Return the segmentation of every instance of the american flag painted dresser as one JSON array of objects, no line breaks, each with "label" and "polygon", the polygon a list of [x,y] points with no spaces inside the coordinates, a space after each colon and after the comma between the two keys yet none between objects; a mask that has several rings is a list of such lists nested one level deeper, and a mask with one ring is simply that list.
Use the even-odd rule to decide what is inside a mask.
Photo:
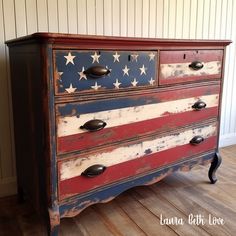
[{"label": "american flag painted dresser", "polygon": [[193,166],[210,164],[208,175],[212,184],[216,182],[215,172],[221,161],[218,151],[221,94],[222,94],[225,47],[231,42],[226,40],[173,40],[90,36],[44,33],[37,33],[32,35],[8,41],[10,60],[17,170],[19,199],[29,198],[36,209],[49,215],[49,234],[57,235],[61,217],[73,217],[92,204],[108,201],[129,188],[154,183],[177,170],[190,170]]}]

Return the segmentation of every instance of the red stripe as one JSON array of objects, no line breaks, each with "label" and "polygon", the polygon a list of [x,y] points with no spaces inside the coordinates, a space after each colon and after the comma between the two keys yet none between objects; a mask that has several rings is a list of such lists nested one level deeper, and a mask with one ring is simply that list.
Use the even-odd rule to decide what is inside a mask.
[{"label": "red stripe", "polygon": [[[99,176],[93,178],[89,178],[82,176],[73,177],[73,178],[61,181],[59,181],[59,199],[62,200],[66,198],[77,194],[82,193],[101,186],[132,176],[149,171],[153,169],[158,168],[165,165],[173,163],[184,158],[211,150],[216,149],[217,137],[213,136],[207,139],[199,145],[195,146],[188,144],[145,156],[140,158],[108,167],[104,173]],[[58,164],[59,176],[60,176],[61,163]]]},{"label": "red stripe", "polygon": [[[202,62],[221,61],[222,63],[223,54],[223,50],[193,50],[189,51],[161,51],[160,54],[160,64],[183,63],[190,63],[197,60]],[[160,85],[169,84],[173,84],[183,82],[199,80],[218,79],[221,77],[221,72],[218,73],[213,75],[206,75],[208,74],[200,75],[192,75],[190,76],[184,75],[180,77],[171,76],[167,78],[163,77],[163,76],[160,69],[159,74],[159,83]]]},{"label": "red stripe", "polygon": [[160,85],[169,84],[176,84],[176,83],[192,81],[203,80],[205,81],[211,79],[220,79],[221,77],[221,73],[217,74],[206,75],[201,75],[195,76],[197,75],[187,76],[185,75],[181,77],[176,77],[172,76],[167,78],[163,78],[162,74],[160,73],[159,79],[159,83]]},{"label": "red stripe", "polygon": [[177,114],[168,114],[162,117],[134,123],[115,127],[109,128],[92,133],[90,132],[61,137],[58,138],[58,149],[59,153],[64,153],[69,152],[86,149],[92,147],[106,144],[119,141],[119,140],[128,139],[135,137],[139,135],[146,134],[156,131],[162,131],[176,127],[194,123],[214,117],[216,117],[218,113],[218,107],[211,107],[213,108],[208,108],[201,111],[195,111],[185,112]]},{"label": "red stripe", "polygon": [[[157,131],[157,129],[164,130],[170,127],[175,127],[180,125],[191,124],[195,122],[217,116],[218,114],[218,107],[208,108],[201,111],[195,111],[185,112],[177,114],[163,114],[163,117],[135,123],[131,124],[123,125],[111,128],[106,128],[97,132],[90,133],[90,132],[81,133],[57,138],[57,153],[60,154],[76,151],[82,150],[92,146],[102,145],[134,137],[138,135],[141,135],[155,131]],[[218,94],[220,89],[220,85],[214,85],[212,86],[206,86],[199,88],[192,88],[165,92],[155,93],[147,96],[156,99],[161,102],[192,97],[197,97],[205,95]],[[138,97],[144,97],[143,95]],[[146,96],[145,99],[149,99]]]},{"label": "red stripe", "polygon": [[223,55],[223,50],[188,50],[184,51],[161,51],[160,54],[160,64],[182,63],[186,63],[194,61],[208,62],[213,61],[222,61]]}]

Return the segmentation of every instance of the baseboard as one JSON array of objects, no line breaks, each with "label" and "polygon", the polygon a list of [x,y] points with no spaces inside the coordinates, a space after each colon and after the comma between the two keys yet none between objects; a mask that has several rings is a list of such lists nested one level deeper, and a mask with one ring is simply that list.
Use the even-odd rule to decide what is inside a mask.
[{"label": "baseboard", "polygon": [[0,197],[10,196],[11,195],[15,195],[17,192],[17,186],[16,177],[12,177],[8,178],[0,179]]},{"label": "baseboard", "polygon": [[230,134],[222,135],[220,136],[219,145],[220,147],[224,147],[232,145],[235,145],[236,143],[236,133],[232,133]]}]

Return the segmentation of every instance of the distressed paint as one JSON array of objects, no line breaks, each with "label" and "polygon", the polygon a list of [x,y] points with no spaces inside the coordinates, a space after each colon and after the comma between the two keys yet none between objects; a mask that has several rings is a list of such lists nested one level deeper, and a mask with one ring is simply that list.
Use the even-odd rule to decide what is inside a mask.
[{"label": "distressed paint", "polygon": [[[76,151],[77,153],[81,150],[86,149],[92,149],[99,145],[107,145],[115,142],[132,138],[136,138],[140,135],[167,130],[179,126],[190,124],[218,116],[218,106],[210,107],[209,108],[207,103],[207,107],[201,111],[197,111],[193,110],[179,113],[165,113],[160,117],[155,117],[155,118],[117,126],[115,127],[106,127],[98,132],[83,132],[65,136],[57,137],[57,153],[62,154],[68,152]],[[109,110],[110,111],[116,110],[124,108],[135,107],[144,105],[161,104],[164,102],[193,97],[197,99],[203,96],[218,94],[220,90],[220,86],[216,83],[215,85],[167,91],[154,92],[147,94],[130,96],[118,98],[95,100],[97,101],[76,102],[57,105],[57,121],[62,117],[68,117],[75,116],[79,118],[82,115],[91,115],[95,113]],[[150,114],[151,110],[147,113]],[[77,125],[83,125],[82,123]]]},{"label": "distressed paint", "polygon": [[50,227],[51,235],[58,235],[58,232],[60,223],[60,219],[59,206],[56,204],[55,203],[53,208],[49,208],[48,211],[50,223]]},{"label": "distressed paint", "polygon": [[[74,89],[73,93],[89,90],[100,90],[109,89],[116,90],[120,88],[147,86],[152,86],[155,84],[157,67],[157,51],[113,51],[97,50],[89,51],[67,50],[69,51],[61,50],[54,50],[54,69],[55,93],[57,94],[68,93],[67,89],[72,85]],[[105,67],[110,70],[110,73],[106,76],[95,78],[85,74],[82,72],[94,66],[100,66]],[[137,84],[131,81],[137,81]]]},{"label": "distressed paint", "polygon": [[218,50],[213,49],[215,50],[175,50],[169,51],[161,50],[160,53],[160,64],[165,64],[186,63],[188,62],[189,64],[194,61],[200,61],[204,63],[208,62],[217,61],[221,62],[222,64],[223,54],[223,50]]},{"label": "distressed paint", "polygon": [[57,132],[57,136],[59,137],[81,133],[88,131],[78,128],[82,125],[88,121],[94,119],[98,119],[102,120],[107,123],[106,128],[109,128],[129,124],[137,122],[143,121],[165,116],[169,114],[175,114],[183,112],[191,111],[193,110],[192,105],[200,99],[206,103],[208,108],[214,107],[218,105],[219,94],[215,94],[211,95],[201,96],[198,98],[195,97],[159,103],[145,105],[132,107],[123,108],[92,113],[79,115],[63,117],[59,117],[58,122]]},{"label": "distressed paint", "polygon": [[78,176],[86,169],[91,166],[95,164],[102,164],[107,167],[139,158],[146,155],[148,158],[148,156],[145,152],[148,148],[151,153],[155,153],[159,152],[179,146],[183,145],[188,144],[191,139],[196,135],[200,135],[206,138],[216,135],[217,131],[217,124],[215,123],[199,128],[192,128],[179,133],[175,133],[161,137],[156,138],[132,144],[128,144],[109,150],[100,151],[100,153],[96,153],[83,158],[81,157],[73,160],[65,161],[60,164],[59,176],[60,180],[64,180]]},{"label": "distressed paint", "polygon": [[186,77],[201,76],[216,75],[215,78],[219,78],[221,74],[221,68],[222,66],[220,61],[210,61],[212,62],[207,62],[203,63],[203,68],[199,70],[194,70],[189,67],[190,63],[186,63],[168,64],[161,64],[160,67],[160,75],[162,80],[167,79],[165,80],[175,77],[175,78]]},{"label": "distressed paint", "polygon": [[111,128],[106,128],[97,132],[86,132],[82,134],[78,134],[61,137],[57,138],[57,148],[58,153],[62,154],[68,152],[76,151],[77,153],[81,151],[87,151],[90,149],[97,149],[98,146],[104,145],[108,145],[115,142],[127,140],[133,138],[137,138],[141,135],[166,131],[181,126],[194,124],[211,118],[217,117],[218,113],[218,107],[213,107],[211,108],[206,108],[201,111],[194,111],[185,112],[177,114],[167,114],[162,117],[134,123],[115,127]]},{"label": "distressed paint", "polygon": [[95,100],[90,96],[82,102],[74,102],[61,104],[56,107],[57,116],[62,116],[60,117],[68,116],[72,116],[76,114],[78,115],[97,112],[117,109],[129,107],[132,107],[157,103],[194,97],[199,97],[204,95],[208,95],[217,94],[220,92],[220,80],[210,85],[205,86],[201,85],[202,86],[192,87],[188,86],[187,88],[183,89],[170,89],[165,88],[165,90],[161,89],[160,91],[152,91],[152,90],[147,93],[142,94],[136,94],[130,93],[126,95],[121,97],[115,96],[113,94],[111,98],[109,95],[109,99],[97,99]]},{"label": "distressed paint", "polygon": [[[176,50],[172,51],[160,51],[160,60],[159,83],[160,85],[192,81],[201,80],[217,79],[221,78],[221,74],[223,57],[223,50],[187,50],[181,51]],[[202,62],[204,66],[202,69],[196,70],[191,69],[189,66],[193,61],[198,61]]]},{"label": "distressed paint", "polygon": [[[78,214],[80,211],[88,206],[98,202],[106,202],[125,190],[135,186],[146,185],[152,184],[160,180],[166,176],[178,170],[188,171],[195,165],[203,164],[205,165],[209,163],[214,156],[214,153],[207,153],[199,157],[193,156],[194,155],[201,152],[214,149],[216,144],[215,143],[216,137],[211,137],[209,141],[199,146],[195,146],[191,154],[192,158],[187,158],[188,156],[187,152],[190,145],[186,145],[159,153],[157,157],[156,153],[148,158],[150,158],[150,168],[143,173],[137,173],[137,170],[142,167],[145,160],[136,160],[130,161],[128,166],[124,163],[110,167],[102,175],[95,178],[87,178],[79,176],[74,178],[59,182],[59,194],[60,200],[62,200],[85,191],[84,188],[89,190],[93,189],[95,190],[90,192],[88,200],[85,195],[78,196],[74,203],[73,200],[69,203],[71,211],[68,207],[67,203],[59,204],[61,205],[60,210],[62,217],[66,217]],[[104,182],[105,180],[107,185],[109,183],[119,179],[126,178],[125,180],[114,183],[108,186],[104,186]],[[170,155],[169,163],[165,162],[165,156]],[[165,168],[162,168],[163,163],[165,163]],[[172,160],[175,164],[170,164]],[[103,186],[100,190],[98,186]],[[184,160],[180,158],[185,157]],[[127,177],[131,177],[128,180]]]}]

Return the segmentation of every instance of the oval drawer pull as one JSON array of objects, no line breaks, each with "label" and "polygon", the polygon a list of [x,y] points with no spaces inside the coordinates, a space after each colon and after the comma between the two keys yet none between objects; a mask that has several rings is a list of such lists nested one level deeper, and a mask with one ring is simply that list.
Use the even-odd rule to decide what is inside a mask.
[{"label": "oval drawer pull", "polygon": [[192,109],[193,108],[196,110],[200,110],[206,107],[206,103],[200,100],[196,102],[192,105]]},{"label": "oval drawer pull", "polygon": [[204,141],[204,138],[202,136],[196,135],[198,136],[194,136],[190,141],[191,144],[196,145],[197,145]]},{"label": "oval drawer pull", "polygon": [[188,66],[194,70],[198,70],[202,69],[204,65],[203,64],[202,62],[198,61],[194,61]]},{"label": "oval drawer pull", "polygon": [[85,74],[93,78],[97,78],[102,77],[109,74],[111,71],[108,69],[102,66],[95,66],[91,67],[84,71],[84,75]]},{"label": "oval drawer pull", "polygon": [[87,121],[84,125],[80,126],[80,129],[85,129],[89,131],[97,131],[102,129],[107,125],[106,122],[103,121],[98,119],[94,119],[94,120]]},{"label": "oval drawer pull", "polygon": [[83,173],[82,171],[82,175],[88,177],[95,177],[103,173],[106,169],[106,167],[102,165],[98,164],[91,166],[87,168]]}]

